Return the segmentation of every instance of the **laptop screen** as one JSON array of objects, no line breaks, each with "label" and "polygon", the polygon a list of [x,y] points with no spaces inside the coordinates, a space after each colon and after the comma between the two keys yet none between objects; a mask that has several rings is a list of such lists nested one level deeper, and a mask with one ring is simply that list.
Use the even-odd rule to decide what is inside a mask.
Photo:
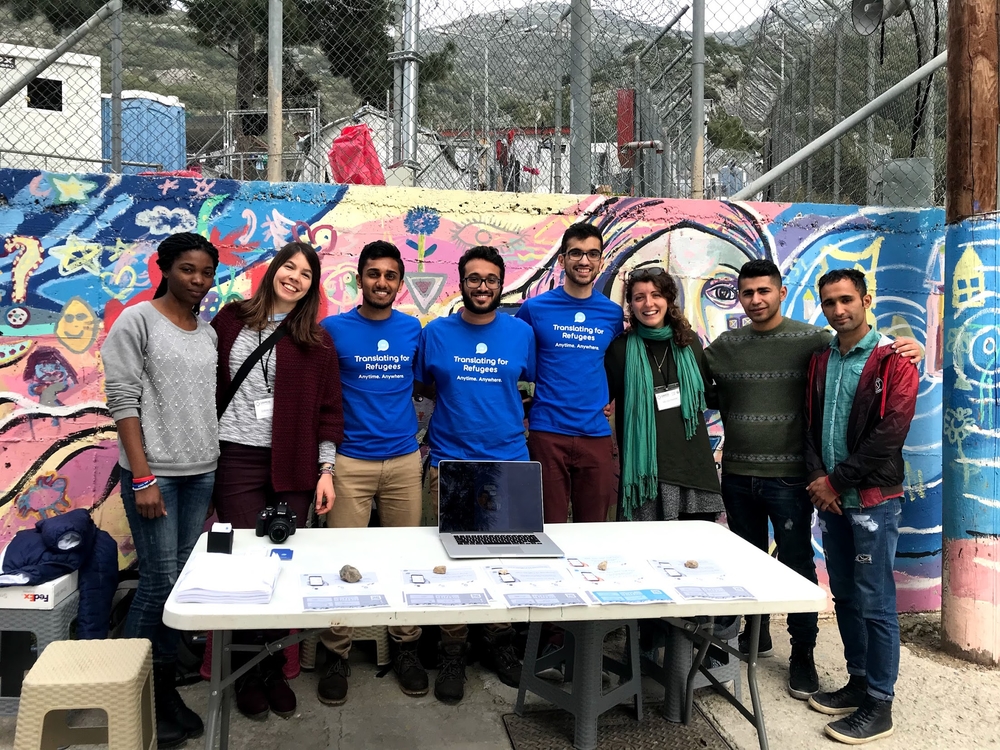
[{"label": "laptop screen", "polygon": [[476,532],[509,533],[541,532],[543,528],[543,516],[541,466],[536,462],[518,462],[440,461],[439,466],[439,531],[449,533]]}]

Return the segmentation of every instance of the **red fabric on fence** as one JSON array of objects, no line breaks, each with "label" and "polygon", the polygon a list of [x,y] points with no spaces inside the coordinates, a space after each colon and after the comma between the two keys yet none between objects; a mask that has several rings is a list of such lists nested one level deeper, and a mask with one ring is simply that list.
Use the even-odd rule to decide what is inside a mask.
[{"label": "red fabric on fence", "polygon": [[333,141],[328,156],[333,181],[340,184],[385,185],[385,179],[379,158],[374,146],[369,127],[364,124],[345,126]]}]

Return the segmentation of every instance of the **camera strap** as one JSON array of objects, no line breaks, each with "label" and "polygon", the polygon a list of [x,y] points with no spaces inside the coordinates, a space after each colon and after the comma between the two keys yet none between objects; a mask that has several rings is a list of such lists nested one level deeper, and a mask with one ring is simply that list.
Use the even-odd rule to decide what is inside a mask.
[{"label": "camera strap", "polygon": [[280,325],[268,337],[261,342],[240,367],[233,378],[224,396],[217,405],[217,418],[221,419],[240,386],[257,362],[283,338],[288,332],[286,325]]}]

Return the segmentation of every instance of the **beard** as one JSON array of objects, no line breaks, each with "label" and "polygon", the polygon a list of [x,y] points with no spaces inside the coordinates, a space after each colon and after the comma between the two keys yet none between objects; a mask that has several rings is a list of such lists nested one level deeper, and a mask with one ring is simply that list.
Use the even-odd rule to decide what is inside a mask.
[{"label": "beard", "polygon": [[501,296],[501,289],[494,290],[490,290],[494,296],[487,306],[483,307],[478,304],[467,289],[463,285],[462,296],[464,307],[472,313],[477,314],[486,314],[494,311],[499,307]]},{"label": "beard", "polygon": [[384,309],[391,308],[395,299],[395,295],[386,299],[384,302],[372,295],[363,294],[363,300],[365,304],[372,308],[381,310]]}]

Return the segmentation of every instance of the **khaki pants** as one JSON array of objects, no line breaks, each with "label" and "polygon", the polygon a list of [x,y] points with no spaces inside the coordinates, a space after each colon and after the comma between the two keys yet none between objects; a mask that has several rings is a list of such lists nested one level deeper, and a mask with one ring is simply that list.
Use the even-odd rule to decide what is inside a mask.
[{"label": "khaki pants", "polygon": [[[328,525],[334,528],[363,528],[369,525],[373,499],[377,504],[381,525],[388,527],[405,527],[418,526],[420,522],[422,495],[420,453],[416,451],[410,454],[381,461],[362,460],[338,454],[334,480],[336,499],[328,517]],[[335,627],[322,634],[321,641],[326,648],[343,658],[347,658],[351,647],[353,629],[349,627]],[[417,626],[389,626],[389,634],[397,642],[412,642],[419,639],[422,630]]]}]

